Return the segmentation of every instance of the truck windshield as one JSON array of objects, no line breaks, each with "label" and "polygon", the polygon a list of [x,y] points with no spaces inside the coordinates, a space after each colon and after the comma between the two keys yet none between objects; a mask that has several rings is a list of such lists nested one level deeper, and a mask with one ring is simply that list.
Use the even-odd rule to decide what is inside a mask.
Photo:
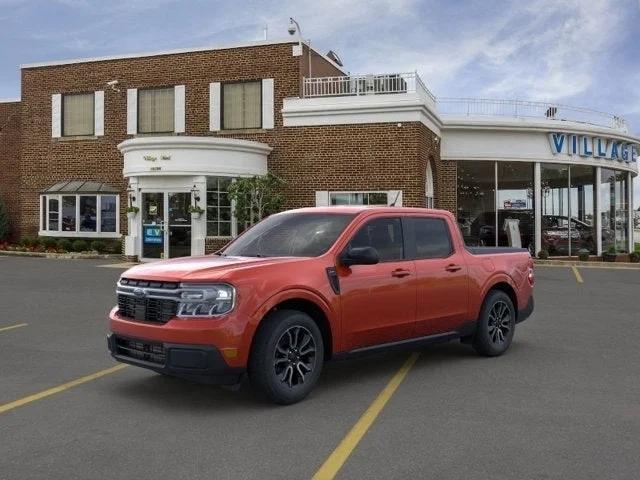
[{"label": "truck windshield", "polygon": [[281,213],[269,217],[256,225],[246,232],[224,250],[221,255],[230,256],[272,257],[292,256],[303,257],[314,257],[325,253],[334,243],[338,237],[352,220],[355,215],[343,214],[319,213]]}]

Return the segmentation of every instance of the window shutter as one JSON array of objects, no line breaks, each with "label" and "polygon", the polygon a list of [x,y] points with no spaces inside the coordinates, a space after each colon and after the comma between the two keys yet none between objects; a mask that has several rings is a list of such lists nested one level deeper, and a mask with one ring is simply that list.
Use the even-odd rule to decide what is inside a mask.
[{"label": "window shutter", "polygon": [[96,91],[94,95],[94,136],[104,136],[104,91]]},{"label": "window shutter", "polygon": [[51,112],[52,116],[52,138],[57,138],[61,137],[62,130],[61,117],[62,111],[61,107],[62,99],[62,94],[52,94],[52,108]]},{"label": "window shutter", "polygon": [[402,190],[390,190],[387,192],[387,196],[388,204],[389,206],[394,205],[392,206],[400,207],[402,206],[403,194]]},{"label": "window shutter", "polygon": [[329,192],[327,191],[317,191],[315,192],[316,198],[316,205],[317,207],[324,206],[328,206],[329,204]]},{"label": "window shutter", "polygon": [[219,82],[209,83],[210,123],[209,127],[210,131],[217,131],[221,130],[221,85]]},{"label": "window shutter", "polygon": [[262,79],[262,129],[274,129],[274,79]]},{"label": "window shutter", "polygon": [[174,93],[174,101],[175,105],[174,110],[174,131],[177,133],[185,133],[185,85],[179,85],[175,86]]},{"label": "window shutter", "polygon": [[127,89],[127,134],[133,135],[137,134],[137,89]]}]

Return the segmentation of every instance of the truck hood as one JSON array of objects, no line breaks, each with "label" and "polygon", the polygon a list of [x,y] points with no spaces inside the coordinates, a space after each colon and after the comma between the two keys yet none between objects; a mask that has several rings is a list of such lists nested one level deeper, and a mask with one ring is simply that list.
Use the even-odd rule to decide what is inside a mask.
[{"label": "truck hood", "polygon": [[228,273],[235,270],[277,264],[299,262],[309,259],[305,257],[269,257],[265,258],[209,255],[204,256],[186,257],[143,264],[133,267],[122,274],[122,277],[142,280],[183,281],[208,281],[220,279]]}]

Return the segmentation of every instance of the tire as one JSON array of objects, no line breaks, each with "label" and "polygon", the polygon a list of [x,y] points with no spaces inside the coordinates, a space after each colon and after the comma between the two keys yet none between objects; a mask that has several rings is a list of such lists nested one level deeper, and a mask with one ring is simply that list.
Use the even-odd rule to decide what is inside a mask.
[{"label": "tire", "polygon": [[510,298],[505,292],[498,290],[492,290],[488,294],[485,300],[477,323],[477,327],[472,342],[472,346],[478,354],[485,356],[499,356],[506,352],[511,344],[515,329],[516,311]]},{"label": "tire", "polygon": [[283,405],[293,404],[302,400],[309,394],[316,384],[320,375],[324,360],[324,348],[322,335],[318,327],[309,315],[295,310],[279,310],[268,316],[258,330],[250,356],[248,372],[252,386],[272,402]]}]

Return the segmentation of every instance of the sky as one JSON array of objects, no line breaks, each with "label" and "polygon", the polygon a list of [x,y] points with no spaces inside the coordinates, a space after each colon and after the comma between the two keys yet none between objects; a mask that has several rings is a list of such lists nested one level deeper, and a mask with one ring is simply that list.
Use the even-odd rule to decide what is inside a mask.
[{"label": "sky", "polygon": [[[438,97],[474,97],[550,101],[590,108],[620,115],[628,120],[631,132],[640,134],[640,0],[538,0],[516,1],[464,0],[320,0],[308,1],[116,0],[0,0],[0,98],[20,97],[19,65],[33,62],[204,46],[262,40],[267,26],[269,39],[285,39],[290,15],[299,22],[303,34],[321,52],[336,50],[350,73],[407,72],[417,70],[429,89]],[[640,201],[640,181],[635,184],[636,208]]]}]

